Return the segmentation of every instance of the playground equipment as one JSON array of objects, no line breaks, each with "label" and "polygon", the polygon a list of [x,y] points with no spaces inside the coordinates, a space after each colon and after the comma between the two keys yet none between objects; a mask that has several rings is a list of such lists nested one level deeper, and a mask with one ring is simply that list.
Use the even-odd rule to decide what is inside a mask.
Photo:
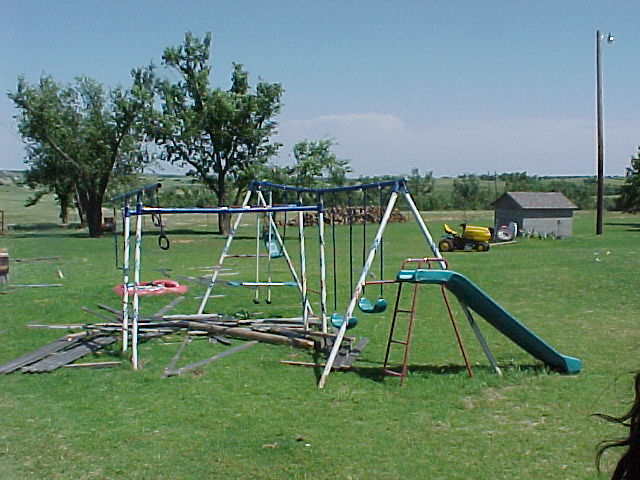
[{"label": "playground equipment", "polygon": [[440,240],[438,246],[441,252],[446,252],[456,250],[475,250],[481,252],[488,251],[490,247],[489,242],[493,234],[492,229],[485,227],[467,225],[463,223],[461,225],[463,229],[461,236],[447,224],[445,222],[444,227],[445,234]]},{"label": "playground equipment", "polygon": [[[147,295],[180,294],[186,293],[187,287],[175,281],[166,279],[161,279],[148,282],[140,282],[137,286],[129,285],[128,290],[129,295],[133,293],[134,288],[139,296]],[[120,296],[124,296],[125,289],[124,285],[118,285],[113,288],[114,292]]]},{"label": "playground equipment", "polygon": [[[155,183],[113,197],[113,200],[121,200],[124,223],[123,259],[121,268],[123,273],[123,291],[122,314],[122,351],[126,351],[129,344],[129,333],[131,333],[131,363],[134,370],[138,369],[138,331],[141,285],[144,283],[140,281],[142,233],[142,216],[147,215],[158,216],[164,214],[238,214],[233,225],[211,279],[208,284],[207,290],[196,316],[202,313],[226,257],[235,232],[244,213],[261,214],[279,212],[299,212],[300,218],[304,212],[318,211],[318,206],[292,205],[269,206],[264,202],[256,206],[247,205],[252,192],[248,192],[241,207],[194,208],[177,208],[149,207],[144,205],[145,197],[153,197],[162,184]],[[133,256],[133,279],[130,272],[131,258],[131,217],[136,217]],[[302,286],[287,252],[282,251],[298,288],[302,290]],[[306,326],[310,310],[309,301],[303,301],[304,320]],[[169,246],[165,241],[166,235],[162,229],[159,241],[159,247]],[[302,270],[304,273],[304,252],[302,256]],[[281,237],[278,243],[283,246]],[[277,228],[274,232],[278,239]]]},{"label": "playground equipment", "polygon": [[[414,284],[414,301],[409,311],[411,315],[407,336],[403,342],[393,342],[392,337],[396,319],[394,314],[385,360],[384,370],[386,374],[405,377],[413,318],[415,310],[415,297],[418,285],[426,284],[439,285],[454,327],[458,341],[467,369],[471,373],[468,361],[454,322],[449,303],[445,294],[445,289],[455,295],[487,358],[496,372],[500,372],[486,342],[480,332],[471,313],[471,309],[501,333],[533,356],[547,365],[563,373],[574,374],[581,370],[581,360],[561,354],[554,349],[521,323],[466,277],[456,272],[447,269],[439,270],[424,267],[420,265],[415,269],[401,269],[395,278],[399,285],[399,291],[403,283]],[[405,350],[401,372],[390,371],[387,366],[390,346],[394,343],[404,344]],[[423,259],[424,262],[441,261],[441,259]]]},{"label": "playground equipment", "polygon": [[[357,307],[365,314],[382,312],[388,306],[382,291],[385,285],[396,284],[398,289],[385,360],[384,373],[405,377],[412,326],[403,340],[394,338],[394,329],[401,313],[408,313],[411,326],[415,320],[418,286],[424,284],[436,284],[440,286],[465,363],[470,374],[471,370],[446,293],[451,292],[457,299],[486,356],[496,372],[500,371],[471,313],[476,312],[507,337],[545,363],[566,373],[575,373],[580,370],[580,360],[561,355],[542,341],[462,275],[452,272],[448,267],[412,199],[402,178],[378,183],[319,189],[304,188],[255,181],[251,183],[241,206],[209,208],[178,208],[148,207],[144,205],[144,197],[157,191],[161,184],[154,184],[114,197],[123,201],[124,234],[123,284],[134,288],[123,290],[122,337],[123,351],[127,348],[129,330],[131,334],[132,364],[134,369],[138,369],[137,338],[139,313],[142,216],[149,215],[191,213],[225,213],[235,215],[228,237],[213,268],[197,312],[191,315],[194,319],[203,314],[209,300],[215,297],[212,293],[227,258],[250,258],[256,261],[256,281],[236,281],[233,286],[255,288],[295,287],[299,292],[302,326],[306,332],[318,325],[320,338],[331,338],[331,348],[318,384],[322,389],[335,363],[345,339],[346,330],[357,323],[354,313]],[[383,280],[383,235],[399,198],[403,200],[425,241],[430,256],[406,260],[417,264],[415,270],[407,270],[404,265],[394,280]],[[376,226],[372,240],[366,236],[366,220],[362,228],[362,264],[357,279],[353,274],[355,264],[353,250],[354,208],[351,195],[362,195],[362,209],[367,219],[367,193],[379,192],[379,210],[372,221]],[[325,199],[334,199],[340,195],[348,197],[348,205],[344,221],[349,227],[349,288],[338,288],[335,223],[338,216],[335,204],[327,208]],[[231,254],[230,250],[243,216],[248,213],[256,215],[256,254]],[[298,262],[295,266],[273,217],[279,213],[296,213]],[[317,226],[319,287],[315,290],[310,288],[307,273],[308,250],[305,239],[305,226]],[[285,260],[292,281],[273,281],[268,263],[266,281],[261,278],[260,258],[266,258],[268,262],[279,259]],[[393,372],[389,366],[389,348],[396,343],[404,347],[402,372]],[[491,236],[490,229],[467,227],[468,240],[484,245]],[[413,300],[408,309],[399,305],[401,287],[407,283],[413,285]],[[133,281],[129,278],[131,217],[136,217],[133,268]],[[332,269],[327,268],[325,233],[325,224],[331,224]],[[364,288],[375,285],[381,288],[379,299],[374,302],[364,296]],[[380,261],[380,279],[368,280],[377,254]],[[295,196],[295,201],[276,205],[272,202],[276,192],[281,197]],[[333,280],[333,314],[328,313],[329,280]],[[343,291],[351,292],[345,307],[338,308],[339,294]],[[318,313],[313,311],[309,297],[310,293],[319,295]],[[264,216],[265,228],[259,226]],[[265,246],[268,253],[261,253]],[[326,275],[332,271],[332,279]]]}]

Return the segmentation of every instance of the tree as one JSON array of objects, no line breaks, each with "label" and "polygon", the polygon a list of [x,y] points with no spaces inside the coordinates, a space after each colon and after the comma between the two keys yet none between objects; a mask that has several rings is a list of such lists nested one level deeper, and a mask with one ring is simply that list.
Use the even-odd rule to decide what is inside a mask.
[{"label": "tree", "polygon": [[620,195],[618,205],[622,210],[631,213],[636,213],[640,212],[640,148],[639,146],[635,157],[631,157],[631,166],[627,168],[625,181],[620,190]]},{"label": "tree", "polygon": [[[270,142],[270,138],[276,131],[276,123],[272,118],[281,110],[282,85],[260,81],[253,92],[250,88],[248,74],[240,64],[234,64],[229,91],[212,87],[210,82],[211,70],[209,65],[211,34],[207,33],[203,40],[193,36],[191,32],[186,32],[183,45],[165,48],[162,58],[163,64],[180,74],[180,80],[173,83],[166,80],[157,83],[157,90],[162,101],[162,111],[157,120],[153,133],[166,161],[191,168],[188,174],[197,177],[216,194],[218,206],[228,205],[229,193],[235,189],[234,203],[238,203],[239,198],[255,171],[277,152],[280,144]],[[230,219],[229,215],[219,215],[220,233],[228,233]]]},{"label": "tree", "polygon": [[454,208],[475,209],[488,207],[489,203],[489,192],[482,189],[478,177],[473,174],[464,174],[459,176],[453,182],[452,202]]},{"label": "tree", "polygon": [[351,171],[348,160],[338,158],[331,150],[334,145],[336,145],[332,139],[323,139],[315,141],[304,140],[294,145],[293,152],[295,163],[289,170],[290,175],[295,176],[296,186],[313,188],[317,186],[320,180],[325,178],[330,185],[335,186],[340,186],[344,185],[346,178],[346,174]]},{"label": "tree", "polygon": [[[37,85],[29,85],[22,76],[18,80],[17,90],[8,94],[18,109],[18,128],[27,146],[27,164],[31,167],[26,177],[31,179],[32,185],[43,185],[65,198],[71,188],[88,227],[90,237],[102,236],[102,207],[106,190],[114,171],[129,169],[136,160],[141,138],[141,126],[151,107],[153,75],[151,70],[137,70],[132,72],[133,86],[129,91],[119,87],[106,93],[102,85],[88,77],[77,77],[74,84],[63,86],[54,81],[52,77],[43,75]],[[64,175],[69,183],[60,180],[60,175]]]}]

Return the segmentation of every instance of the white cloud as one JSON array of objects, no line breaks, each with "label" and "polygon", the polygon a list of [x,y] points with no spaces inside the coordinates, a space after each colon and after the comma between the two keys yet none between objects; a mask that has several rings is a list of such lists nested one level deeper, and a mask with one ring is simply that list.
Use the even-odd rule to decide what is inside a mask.
[{"label": "white cloud", "polygon": [[[416,166],[423,172],[431,170],[436,176],[461,174],[466,172],[481,173],[487,172],[526,171],[531,174],[548,175],[594,174],[594,126],[592,121],[581,119],[550,119],[524,118],[502,119],[488,118],[441,122],[437,118],[428,125],[410,125],[394,115],[373,113],[356,113],[344,115],[329,115],[306,119],[292,119],[281,122],[279,140],[285,144],[283,158],[290,153],[292,144],[304,139],[314,140],[325,137],[332,137],[340,144],[335,150],[339,157],[350,159],[356,174],[406,174]],[[606,131],[606,174],[622,174],[631,154],[635,153],[638,128],[633,126],[618,127],[612,124]]]}]

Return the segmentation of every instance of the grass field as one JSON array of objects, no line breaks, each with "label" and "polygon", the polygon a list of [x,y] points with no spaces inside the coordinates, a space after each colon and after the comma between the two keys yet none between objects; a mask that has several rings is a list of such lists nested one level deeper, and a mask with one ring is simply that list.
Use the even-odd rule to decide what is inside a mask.
[{"label": "grass field", "polygon": [[[126,363],[112,369],[61,369],[49,374],[13,374],[0,377],[0,479],[388,479],[411,478],[485,479],[597,479],[593,456],[598,442],[624,433],[592,416],[593,412],[624,413],[632,400],[632,375],[640,366],[637,355],[640,336],[638,326],[637,274],[640,263],[640,219],[629,215],[606,213],[604,236],[595,237],[593,212],[576,212],[573,238],[561,240],[523,239],[514,244],[493,247],[488,253],[447,253],[451,268],[465,274],[510,312],[560,352],[583,359],[583,372],[572,377],[549,371],[483,321],[478,321],[505,375],[501,378],[493,373],[461,315],[459,323],[475,375],[468,378],[436,288],[422,287],[407,382],[400,387],[396,378],[379,378],[391,313],[361,315],[354,335],[371,338],[354,371],[331,374],[324,390],[316,389],[317,370],[278,364],[280,359],[312,361],[314,357],[303,351],[261,344],[186,375],[161,380],[161,373],[178,347],[180,336],[151,341],[140,346],[141,370],[133,372]],[[16,289],[0,296],[0,364],[59,337],[60,331],[28,329],[30,323],[73,323],[94,320],[80,309],[100,303],[119,304],[110,288],[121,280],[115,265],[113,238],[89,239],[83,231],[35,226],[56,221],[53,202],[25,210],[20,207],[21,192],[3,185],[0,189],[0,209],[6,209],[9,223],[36,225],[31,228],[9,230],[0,242],[11,253],[11,283],[62,283],[62,287]],[[214,265],[224,240],[210,233],[216,229],[214,217],[174,217],[167,219],[172,248],[166,253],[155,246],[157,232],[149,225],[143,244],[143,281],[163,277],[162,268],[187,277],[207,272],[199,267]],[[299,310],[293,288],[275,292],[273,305],[253,305],[250,290],[220,288],[225,297],[209,304],[210,311],[295,315]],[[420,236],[412,224],[393,224],[385,237],[385,276],[394,276],[403,258],[427,254]],[[435,212],[425,216],[434,236],[440,236],[443,222],[491,223],[491,212]],[[347,228],[337,230],[340,310],[348,296]],[[224,347],[194,340],[180,363],[208,357]],[[175,312],[195,312],[201,288],[191,283],[189,297]],[[255,249],[251,222],[233,249],[240,253]],[[251,279],[253,263],[239,260],[229,266],[238,278]],[[155,311],[170,299],[164,297],[142,301],[143,313]],[[393,301],[396,287],[389,287],[384,296]],[[60,258],[41,261],[14,261],[53,256]],[[287,240],[295,259],[295,237]],[[274,279],[285,271],[274,266]],[[616,457],[606,457],[605,471]],[[308,238],[308,248],[314,252],[314,239]]]}]

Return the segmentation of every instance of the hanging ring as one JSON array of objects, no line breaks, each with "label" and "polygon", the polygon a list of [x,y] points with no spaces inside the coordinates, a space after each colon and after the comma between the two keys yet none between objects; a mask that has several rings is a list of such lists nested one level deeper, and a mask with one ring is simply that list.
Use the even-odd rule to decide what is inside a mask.
[{"label": "hanging ring", "polygon": [[158,245],[160,249],[165,250],[169,250],[170,246],[170,242],[168,238],[165,233],[160,233],[159,237],[158,238]]}]

